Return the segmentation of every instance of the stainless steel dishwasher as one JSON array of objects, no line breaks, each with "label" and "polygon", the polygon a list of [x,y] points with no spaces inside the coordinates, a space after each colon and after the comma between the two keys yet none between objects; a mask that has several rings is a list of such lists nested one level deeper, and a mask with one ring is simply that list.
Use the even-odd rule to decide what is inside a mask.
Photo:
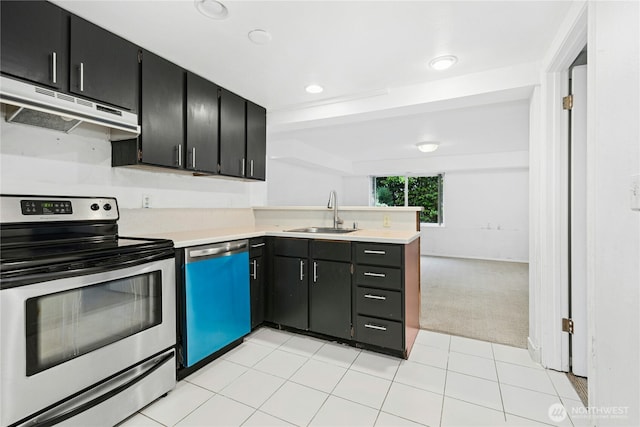
[{"label": "stainless steel dishwasher", "polygon": [[221,243],[185,248],[184,259],[184,328],[182,335],[183,365],[188,368],[228,345],[248,334],[251,328],[249,269],[248,240]]}]

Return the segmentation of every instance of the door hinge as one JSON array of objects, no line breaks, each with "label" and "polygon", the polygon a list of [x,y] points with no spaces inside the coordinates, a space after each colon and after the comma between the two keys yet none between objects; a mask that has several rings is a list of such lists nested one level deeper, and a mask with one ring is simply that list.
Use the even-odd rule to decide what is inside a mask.
[{"label": "door hinge", "polygon": [[350,329],[350,335],[352,339],[354,336],[354,328],[352,325]]},{"label": "door hinge", "polygon": [[573,334],[574,332],[574,323],[572,319],[564,318],[562,320],[562,331],[564,332],[568,332],[569,334]]},{"label": "door hinge", "polygon": [[352,264],[350,264],[350,274],[353,275],[354,273],[354,265]]},{"label": "door hinge", "polygon": [[573,95],[569,95],[564,97],[563,98],[563,109],[566,110],[571,110],[573,106]]},{"label": "door hinge", "polygon": [[138,62],[138,63],[142,63],[142,50],[138,50],[137,58]]},{"label": "door hinge", "polygon": [[141,162],[143,157],[143,154],[141,149],[139,149],[138,152],[138,162]]}]

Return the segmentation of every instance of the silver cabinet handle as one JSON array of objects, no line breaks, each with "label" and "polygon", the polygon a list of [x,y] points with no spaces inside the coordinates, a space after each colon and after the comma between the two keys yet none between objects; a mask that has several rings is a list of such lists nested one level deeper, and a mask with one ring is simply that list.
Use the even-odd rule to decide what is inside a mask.
[{"label": "silver cabinet handle", "polygon": [[250,160],[250,176],[253,177],[254,175],[254,160]]},{"label": "silver cabinet handle", "polygon": [[252,243],[251,248],[255,248],[262,247],[266,245],[266,243],[262,242],[264,243],[253,244]]},{"label": "silver cabinet handle", "polygon": [[177,166],[182,166],[182,161],[181,163],[182,155],[182,144],[178,144],[177,147],[177,160],[176,162]]},{"label": "silver cabinet handle", "polygon": [[364,253],[367,254],[385,255],[386,253],[386,251],[380,250],[364,250]]},{"label": "silver cabinet handle", "polygon": [[253,269],[252,278],[252,279],[257,280],[257,261],[255,258],[252,262]]},{"label": "silver cabinet handle", "polygon": [[364,297],[368,299],[381,300],[383,301],[386,300],[386,297],[382,296],[375,295],[369,294],[365,294]]},{"label": "silver cabinet handle", "polygon": [[385,273],[378,273],[368,272],[364,272],[364,276],[377,277],[383,278],[387,276],[386,275]]},{"label": "silver cabinet handle", "polygon": [[52,52],[52,81],[53,83],[57,83],[57,54],[56,52]]},{"label": "silver cabinet handle", "polygon": [[313,266],[313,282],[316,283],[317,281],[318,276],[317,275],[317,262],[314,261]]},{"label": "silver cabinet handle", "polygon": [[302,260],[300,260],[300,281],[303,281],[304,277],[304,271],[303,273],[304,267],[304,261]]},{"label": "silver cabinet handle", "polygon": [[196,168],[196,147],[192,147],[192,168]]},{"label": "silver cabinet handle", "polygon": [[370,324],[364,324],[365,328],[373,329],[382,331],[386,331],[387,329],[386,327]]},{"label": "silver cabinet handle", "polygon": [[246,163],[246,159],[244,157],[241,162],[241,176],[245,176]]},{"label": "silver cabinet handle", "polygon": [[80,91],[82,92],[84,89],[84,65],[81,61],[80,66]]}]

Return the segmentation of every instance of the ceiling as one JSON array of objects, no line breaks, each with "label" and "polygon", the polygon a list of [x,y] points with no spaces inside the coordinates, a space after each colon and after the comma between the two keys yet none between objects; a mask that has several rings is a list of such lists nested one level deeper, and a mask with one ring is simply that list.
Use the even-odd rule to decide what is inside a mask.
[{"label": "ceiling", "polygon": [[[384,94],[397,88],[542,60],[572,1],[307,1],[256,1],[222,0],[229,12],[225,20],[213,20],[198,13],[194,0],[165,1],[93,0],[76,1],[54,0],[56,4],[109,30],[267,108],[268,112],[289,111],[334,101]],[[495,126],[480,126],[473,132],[460,129],[460,123],[496,123],[507,114],[520,114],[516,120],[528,119],[524,103],[510,102],[502,106],[456,109],[373,121],[348,123],[323,129],[316,126],[273,135],[277,139],[294,139],[321,150],[344,153],[346,158],[403,158],[422,135],[444,141],[452,153],[526,149],[526,141],[515,138],[510,147],[496,146]],[[427,65],[435,56],[455,54],[459,62],[448,71],[434,71]],[[253,44],[248,37],[248,32],[255,29],[267,30],[273,38],[267,45]],[[318,83],[326,89],[320,94],[309,94],[303,89],[310,83]]]}]

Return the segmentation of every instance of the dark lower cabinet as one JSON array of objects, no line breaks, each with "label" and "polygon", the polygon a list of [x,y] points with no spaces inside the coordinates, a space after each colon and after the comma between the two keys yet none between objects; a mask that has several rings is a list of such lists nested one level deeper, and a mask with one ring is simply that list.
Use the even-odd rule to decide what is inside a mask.
[{"label": "dark lower cabinet", "polygon": [[274,277],[273,286],[273,309],[272,318],[273,322],[282,325],[304,330],[308,330],[308,302],[307,259],[281,256],[275,256],[273,262]]},{"label": "dark lower cabinet", "polygon": [[68,85],[68,24],[69,14],[52,3],[41,1],[9,1],[1,0],[0,5],[1,26],[0,43],[0,66],[3,73],[61,90],[66,90]]},{"label": "dark lower cabinet", "polygon": [[318,260],[313,260],[311,266],[311,279],[309,287],[309,330],[319,333],[346,339],[351,339],[351,263],[345,262]]},{"label": "dark lower cabinet", "polygon": [[265,252],[266,242],[263,237],[258,239],[251,239],[249,243],[250,247],[249,249],[250,263],[249,269],[250,275],[251,314],[251,327],[253,329],[261,325],[265,319],[266,295],[266,265],[265,261],[266,257]]},{"label": "dark lower cabinet", "polygon": [[182,68],[150,52],[144,51],[142,59],[142,72],[141,91],[142,95],[141,110],[140,161],[146,164],[184,169],[184,152],[186,148],[184,142],[184,72]]}]

